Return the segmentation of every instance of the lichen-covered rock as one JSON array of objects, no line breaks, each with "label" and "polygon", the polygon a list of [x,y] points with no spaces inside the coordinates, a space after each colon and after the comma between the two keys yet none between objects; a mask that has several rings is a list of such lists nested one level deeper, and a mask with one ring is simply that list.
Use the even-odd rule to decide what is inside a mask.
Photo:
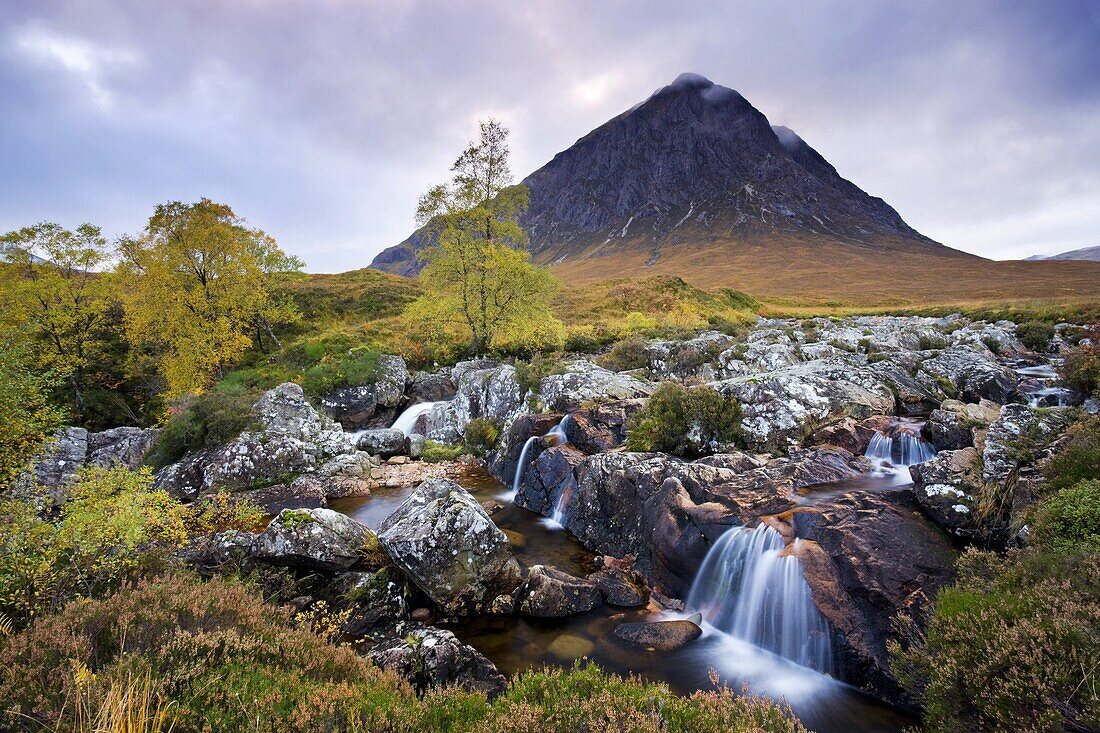
[{"label": "lichen-covered rock", "polygon": [[391,428],[380,428],[364,431],[358,435],[357,449],[386,458],[404,453],[406,445],[406,436],[402,430]]},{"label": "lichen-covered rock", "polygon": [[1000,404],[1007,402],[1016,389],[1017,376],[1010,368],[998,362],[988,350],[964,346],[954,347],[938,352],[929,352],[929,357],[920,362],[917,378],[930,390],[938,391],[942,398],[957,398],[963,401],[976,403],[984,398]]},{"label": "lichen-covered rock", "polygon": [[713,369],[712,364],[716,362],[718,355],[735,340],[731,337],[718,331],[706,331],[693,338],[682,341],[670,341],[654,340],[647,343],[645,353],[649,360],[648,370],[651,377],[659,379],[675,378],[680,379],[699,376],[709,369]]},{"label": "lichen-covered rock", "polygon": [[271,563],[310,570],[334,572],[350,568],[361,561],[363,550],[373,539],[373,533],[365,526],[341,513],[325,508],[284,510],[272,520],[267,529],[257,536],[252,552],[254,557]]},{"label": "lichen-covered rock", "polygon": [[653,622],[629,622],[618,625],[613,632],[616,637],[632,645],[656,651],[672,651],[684,646],[702,635],[701,627],[689,620],[670,620]]},{"label": "lichen-covered rock", "polygon": [[980,453],[971,446],[955,450],[942,450],[931,460],[909,468],[914,480],[914,492],[922,509],[934,522],[947,531],[959,537],[972,538],[978,535],[975,513],[977,506],[977,495],[982,486]]},{"label": "lichen-covered rock", "polygon": [[1019,469],[1036,463],[1065,430],[1071,421],[1071,415],[1064,410],[1036,408],[1018,404],[1009,404],[1002,408],[999,417],[991,424],[985,439],[983,454],[983,480],[987,483],[1006,484]]},{"label": "lichen-covered rock", "polygon": [[520,567],[513,556],[506,536],[492,521],[478,502],[460,485],[445,479],[428,479],[411,496],[380,524],[378,538],[383,549],[396,566],[445,613],[462,615],[487,609],[497,595],[511,593],[520,584]]},{"label": "lichen-covered rock", "polygon": [[588,361],[577,361],[567,365],[563,373],[547,376],[540,381],[539,394],[547,409],[558,412],[567,412],[579,409],[586,403],[614,401],[649,396],[654,389],[653,385],[626,374],[613,372]]},{"label": "lichen-covered rock", "polygon": [[396,672],[407,680],[420,692],[435,688],[457,685],[471,692],[481,692],[491,699],[507,690],[507,680],[487,658],[471,646],[462,644],[452,632],[434,627],[426,627],[412,631],[409,635],[380,643],[366,657],[378,667]]},{"label": "lichen-covered rock", "polygon": [[401,357],[392,355],[380,355],[377,365],[378,373],[374,382],[364,385],[353,385],[337,389],[321,398],[321,405],[328,415],[339,422],[347,430],[389,426],[396,416],[398,409],[405,400],[405,388],[410,376],[405,362]]},{"label": "lichen-covered rock", "polygon": [[492,419],[506,425],[519,414],[526,411],[527,392],[516,382],[514,366],[508,365],[497,365],[479,360],[475,362],[463,362],[453,367],[452,374],[458,389],[454,399],[435,407],[426,416],[426,436],[430,439],[453,444],[461,442],[467,423],[476,418]]},{"label": "lichen-covered rock", "polygon": [[590,581],[573,576],[552,566],[536,565],[530,568],[528,576],[518,592],[520,613],[528,616],[546,618],[562,617],[585,612],[598,607],[602,602],[602,596],[598,588]]},{"label": "lichen-covered rock", "polygon": [[451,399],[456,394],[456,386],[449,372],[420,372],[413,374],[406,389],[407,404],[414,404],[422,402],[437,402]]},{"label": "lichen-covered rock", "polygon": [[863,418],[877,414],[891,414],[894,407],[894,394],[876,375],[865,368],[832,360],[820,362],[808,362],[770,373],[728,379],[711,384],[721,392],[734,397],[740,402],[743,413],[742,430],[746,441],[754,450],[773,450],[785,448],[792,442],[798,442],[815,427],[827,425],[847,417]]},{"label": "lichen-covered rock", "polygon": [[57,431],[51,440],[47,442],[39,455],[35,457],[29,470],[23,473],[15,482],[14,491],[15,495],[36,501],[54,505],[64,502],[68,495],[67,486],[74,482],[80,469],[84,467],[88,451],[88,431],[82,428],[68,427]]},{"label": "lichen-covered rock", "polygon": [[159,435],[159,430],[136,427],[118,427],[95,433],[88,434],[88,451],[86,463],[90,466],[109,467],[120,465],[135,470],[141,466],[145,456]]},{"label": "lichen-covered rock", "polygon": [[333,579],[331,589],[338,603],[348,609],[349,614],[344,626],[345,632],[356,637],[361,637],[392,629],[403,622],[408,621],[410,616],[409,601],[413,594],[406,580],[395,568],[385,567],[372,571],[346,572]]}]

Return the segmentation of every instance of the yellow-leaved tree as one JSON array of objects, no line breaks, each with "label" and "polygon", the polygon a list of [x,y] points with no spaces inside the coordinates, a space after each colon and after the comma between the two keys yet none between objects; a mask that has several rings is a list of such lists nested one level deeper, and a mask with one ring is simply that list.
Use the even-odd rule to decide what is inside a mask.
[{"label": "yellow-leaved tree", "polygon": [[304,263],[281,251],[274,239],[258,229],[251,228],[227,206],[205,198],[194,204],[171,202],[157,206],[143,234],[121,239],[119,249],[126,331],[131,342],[145,346],[157,355],[159,370],[166,381],[166,396],[173,397],[189,392],[202,392],[254,344],[265,350],[269,341],[278,346],[273,326],[294,321],[298,314],[291,300],[276,295],[273,288],[279,280],[299,274]]},{"label": "yellow-leaved tree", "polygon": [[424,224],[433,243],[420,254],[426,264],[420,276],[426,293],[409,307],[407,316],[428,326],[438,334],[466,338],[473,352],[480,355],[492,348],[516,348],[535,351],[562,345],[564,326],[551,314],[550,299],[558,283],[547,269],[533,265],[524,246],[528,238],[517,220],[528,205],[529,195],[526,185],[513,185],[508,162],[507,129],[495,120],[480,123],[480,133],[453,165],[451,182],[433,187],[420,199],[417,213],[418,223]]}]

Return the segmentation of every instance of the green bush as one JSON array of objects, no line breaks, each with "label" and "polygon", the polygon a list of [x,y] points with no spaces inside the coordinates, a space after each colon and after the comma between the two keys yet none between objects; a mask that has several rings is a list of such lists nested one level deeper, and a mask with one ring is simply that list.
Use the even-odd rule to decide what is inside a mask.
[{"label": "green bush", "polygon": [[1044,469],[1044,476],[1047,488],[1053,491],[1068,488],[1088,479],[1100,479],[1100,416],[1091,416],[1085,415],[1067,429],[1067,443],[1048,463]]},{"label": "green bush", "polygon": [[0,727],[11,731],[74,730],[73,698],[81,697],[92,710],[103,705],[109,690],[134,678],[150,680],[157,700],[171,700],[169,713],[176,730],[218,733],[259,730],[294,733],[366,733],[377,730],[410,733],[550,733],[558,731],[630,731],[634,733],[799,733],[804,730],[786,711],[766,700],[736,695],[726,690],[679,697],[665,686],[606,674],[593,664],[572,669],[532,671],[519,676],[510,689],[490,704],[482,695],[451,687],[428,691],[421,699],[406,682],[371,665],[350,647],[332,645],[304,628],[293,628],[289,611],[268,605],[249,587],[217,577],[205,583],[190,573],[141,582],[104,600],[72,604],[10,639],[0,650]]},{"label": "green bush", "polygon": [[483,457],[491,450],[496,447],[500,437],[500,424],[497,420],[481,418],[475,418],[467,423],[463,434],[465,449],[471,454]]},{"label": "green bush", "polygon": [[739,444],[741,440],[741,409],[737,399],[723,395],[711,387],[687,387],[666,381],[658,387],[643,409],[638,412],[628,425],[627,447],[635,451],[657,451],[683,456],[698,455],[717,452]]},{"label": "green bush", "polygon": [[1088,333],[1094,340],[1093,345],[1079,346],[1068,351],[1065,355],[1060,371],[1063,383],[1070,388],[1087,395],[1100,396],[1100,340],[1100,328],[1094,328]]},{"label": "green bush", "polygon": [[527,361],[519,360],[515,361],[515,378],[517,383],[524,392],[538,393],[541,381],[544,377],[560,372],[561,364],[551,357],[536,353]]},{"label": "green bush", "polygon": [[36,368],[32,352],[10,331],[0,332],[0,428],[0,489],[4,488],[26,468],[32,458],[62,421],[62,413],[49,403],[49,392],[55,386],[53,379],[42,376]]},{"label": "green bush", "polygon": [[646,351],[647,341],[639,335],[634,335],[615,343],[608,352],[597,361],[603,367],[612,371],[626,371],[645,368],[649,366],[649,359]]},{"label": "green bush", "polygon": [[1036,352],[1045,352],[1049,350],[1051,342],[1055,334],[1054,326],[1048,322],[1031,320],[1023,322],[1018,325],[1016,331],[1017,338],[1029,349]]},{"label": "green bush", "polygon": [[379,351],[368,348],[357,348],[338,356],[326,356],[315,364],[305,369],[302,384],[304,390],[311,395],[320,396],[339,388],[373,383],[379,377]]},{"label": "green bush", "polygon": [[924,704],[923,729],[936,732],[979,731],[994,733],[1060,733],[1064,730],[1088,730],[1100,725],[1100,691],[1095,678],[1100,647],[1100,556],[1094,554],[1071,557],[1031,554],[1022,556],[1018,561],[1000,559],[991,553],[970,550],[960,558],[958,581],[940,593],[925,637],[911,633],[908,647],[890,643],[893,668],[900,681]]},{"label": "green bush", "polygon": [[421,456],[422,460],[432,463],[452,461],[456,459],[464,453],[464,446],[455,445],[451,445],[431,440],[426,440],[422,449]]},{"label": "green bush", "polygon": [[1086,552],[1100,553],[1100,480],[1082,481],[1069,488],[1062,489],[1042,503],[1036,512],[1033,525],[1033,535],[1037,544],[1063,553]]},{"label": "green bush", "polygon": [[252,424],[252,407],[261,395],[235,386],[220,386],[214,391],[196,396],[192,396],[176,407],[163,427],[149,457],[149,463],[156,469],[180,460],[186,453],[227,443],[235,438]]},{"label": "green bush", "polygon": [[922,334],[919,338],[919,350],[923,351],[940,350],[946,348],[948,343],[946,338],[926,334]]}]

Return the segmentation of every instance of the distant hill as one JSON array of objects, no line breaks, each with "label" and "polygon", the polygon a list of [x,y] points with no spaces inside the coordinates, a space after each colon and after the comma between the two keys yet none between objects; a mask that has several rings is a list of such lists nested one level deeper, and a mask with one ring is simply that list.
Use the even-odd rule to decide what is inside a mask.
[{"label": "distant hill", "polygon": [[1054,255],[1045,256],[1041,255],[1036,255],[1025,259],[1028,261],[1059,260],[1095,261],[1096,262],[1100,261],[1100,246],[1093,246],[1069,251]]},{"label": "distant hill", "polygon": [[[537,262],[554,265],[600,258],[600,267],[609,266],[624,253],[644,253],[646,265],[675,263],[683,245],[725,244],[733,248],[764,242],[779,248],[786,241],[841,246],[855,256],[867,251],[916,253],[957,259],[974,257],[934,242],[910,227],[890,205],[843,178],[826,159],[788,128],[774,125],[739,93],[695,74],[684,74],[643,101],[589,133],[524,180],[531,192],[530,207],[522,221],[530,237],[530,248]],[[414,274],[420,269],[415,254],[427,244],[422,230],[376,256],[371,267],[399,274]]]}]

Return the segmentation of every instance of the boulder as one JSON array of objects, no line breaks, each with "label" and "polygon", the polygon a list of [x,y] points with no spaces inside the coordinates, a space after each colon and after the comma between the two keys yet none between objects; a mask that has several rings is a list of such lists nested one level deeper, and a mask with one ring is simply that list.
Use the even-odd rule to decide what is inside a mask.
[{"label": "boulder", "polygon": [[1017,377],[1011,368],[998,362],[987,349],[962,346],[936,352],[929,352],[929,357],[920,362],[917,379],[929,389],[945,398],[957,398],[966,402],[978,402],[984,398],[1000,404],[1006,403],[1015,391]]},{"label": "boulder", "polygon": [[601,569],[589,574],[586,580],[597,588],[604,602],[608,605],[623,607],[637,607],[646,605],[649,597],[643,584],[638,582],[632,574],[613,564],[610,564]]},{"label": "boulder", "polygon": [[414,459],[418,459],[422,457],[425,444],[427,439],[422,435],[415,435],[408,436],[406,443],[406,451],[409,458]]},{"label": "boulder", "polygon": [[88,434],[87,451],[87,466],[109,467],[120,465],[135,471],[140,467],[146,454],[155,442],[159,434],[159,430],[137,427],[118,427],[96,433]]},{"label": "boulder", "polygon": [[452,369],[452,377],[457,385],[455,398],[438,406],[426,415],[426,436],[431,439],[451,444],[460,443],[467,424],[476,417],[495,420],[506,426],[518,415],[526,411],[526,392],[515,379],[515,369],[510,365],[497,365],[480,360],[476,362],[461,362]]},{"label": "boulder", "polygon": [[562,617],[590,611],[602,604],[602,596],[599,590],[592,582],[568,574],[552,566],[536,565],[530,568],[528,576],[518,592],[519,610],[523,615],[535,617],[550,618]]},{"label": "boulder", "polygon": [[828,360],[804,363],[769,373],[724,380],[711,384],[722,393],[737,398],[743,410],[742,430],[748,446],[759,451],[784,449],[792,443],[800,442],[803,436],[818,426],[824,426],[850,416],[859,419],[878,414],[893,414],[894,396],[890,389],[871,371],[839,361]]},{"label": "boulder", "polygon": [[364,431],[358,436],[357,449],[386,458],[404,453],[406,446],[406,436],[402,430],[391,428],[380,428]]},{"label": "boulder", "polygon": [[405,399],[405,387],[410,377],[404,360],[400,356],[382,355],[378,359],[376,380],[370,384],[349,386],[337,389],[321,398],[321,404],[326,413],[341,424],[347,430],[388,426],[392,423]]},{"label": "boulder", "polygon": [[74,482],[80,469],[84,467],[88,449],[88,431],[82,428],[69,427],[60,429],[33,460],[30,468],[15,481],[14,491],[16,495],[52,505],[63,503],[68,497],[67,486]]},{"label": "boulder", "polygon": [[383,642],[368,653],[367,658],[378,667],[393,671],[408,680],[419,693],[432,689],[457,685],[468,691],[484,693],[490,700],[507,690],[507,680],[487,658],[471,646],[462,644],[452,632],[434,627],[426,627],[413,631],[405,636]]},{"label": "boulder", "polygon": [[448,400],[455,396],[456,386],[449,372],[438,372],[432,373],[420,371],[414,374],[411,379],[406,390],[406,396],[408,404],[415,404],[421,402],[435,402]]},{"label": "boulder", "polygon": [[937,450],[955,450],[973,446],[973,436],[971,427],[965,417],[958,412],[944,409],[937,409],[932,412],[924,427],[924,432],[928,439]]},{"label": "boulder", "polygon": [[569,503],[575,490],[576,483],[574,468],[583,461],[585,456],[570,444],[547,448],[545,441],[539,440],[532,444],[528,457],[528,465],[524,467],[514,501],[519,505],[546,516],[551,516],[559,500]]},{"label": "boulder", "polygon": [[437,478],[424,481],[414,493],[380,524],[378,538],[385,553],[409,579],[447,614],[463,615],[486,609],[497,595],[511,593],[520,584],[520,567],[513,556],[506,536],[492,521],[478,502],[464,489],[452,481]]},{"label": "boulder", "polygon": [[613,372],[588,361],[576,361],[566,366],[563,373],[547,376],[540,381],[539,394],[547,409],[556,412],[569,412],[579,409],[586,403],[616,401],[649,396],[654,389],[653,385],[626,374]]},{"label": "boulder", "polygon": [[654,622],[631,622],[618,625],[613,632],[616,637],[632,645],[655,651],[672,651],[684,646],[702,635],[701,627],[689,620],[670,620]]},{"label": "boulder", "polygon": [[953,535],[970,539],[978,536],[975,518],[975,511],[978,502],[977,495],[982,486],[980,453],[972,447],[965,447],[960,449],[940,451],[932,460],[909,468],[914,481],[914,493],[923,511],[939,526]]},{"label": "boulder", "polygon": [[613,450],[621,446],[626,440],[626,428],[631,418],[645,406],[646,399],[631,399],[605,403],[570,413],[571,419],[565,426],[569,442],[582,452],[589,455]]},{"label": "boulder", "polygon": [[359,638],[391,629],[410,618],[409,602],[413,594],[407,582],[394,568],[384,567],[371,572],[349,572],[336,576],[330,589],[336,596],[335,602],[351,611],[343,626],[346,633]]},{"label": "boulder", "polygon": [[1071,421],[1071,415],[1063,410],[1037,409],[1018,404],[1008,404],[1002,408],[998,417],[990,426],[985,438],[982,477],[986,483],[1007,484],[1012,476],[1020,470],[1034,464],[1063,433]]},{"label": "boulder", "polygon": [[651,376],[658,379],[699,377],[717,360],[718,355],[734,342],[734,338],[718,331],[706,331],[693,338],[683,341],[664,341],[656,340],[646,343],[645,352],[649,360],[648,371]]},{"label": "boulder", "polygon": [[284,510],[275,517],[264,532],[257,536],[253,549],[253,556],[271,563],[309,570],[332,572],[350,569],[362,559],[364,547],[373,541],[373,533],[365,526],[341,513],[325,508]]},{"label": "boulder", "polygon": [[[514,479],[519,459],[530,438],[544,435],[560,422],[562,414],[519,414],[502,434],[497,448],[490,453],[487,466],[490,473],[499,480],[510,485]],[[526,460],[529,464],[535,456],[530,448]],[[539,449],[545,449],[545,444]]]}]

